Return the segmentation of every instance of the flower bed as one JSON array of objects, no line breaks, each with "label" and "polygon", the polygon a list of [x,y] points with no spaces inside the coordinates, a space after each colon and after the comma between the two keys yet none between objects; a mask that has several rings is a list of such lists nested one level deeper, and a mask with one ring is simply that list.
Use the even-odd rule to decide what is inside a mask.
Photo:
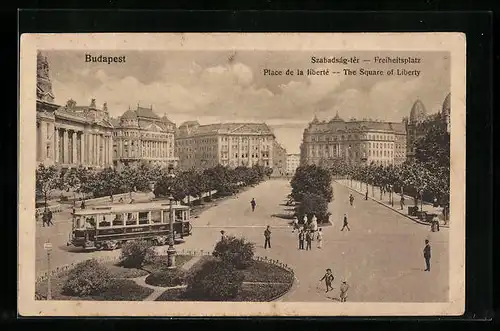
[{"label": "flower bed", "polygon": [[[227,301],[236,302],[269,302],[281,296],[289,290],[291,284],[282,284],[271,283],[267,284],[244,284],[241,290],[236,297]],[[155,301],[195,301],[187,296],[184,288],[175,288],[173,289],[169,289],[162,293]],[[201,298],[197,298],[196,301],[211,301]]]},{"label": "flower bed", "polygon": [[126,268],[122,266],[118,265],[120,264],[116,262],[105,262],[107,263],[103,263],[103,264],[110,272],[113,278],[134,278],[144,276],[148,274],[148,271],[140,269],[132,268]]},{"label": "flower bed", "polygon": [[[107,289],[96,295],[80,297],[68,295],[64,293],[63,288],[64,284],[69,273],[69,271],[65,271],[51,278],[52,300],[61,300],[65,301],[70,300],[78,300],[87,301],[91,300],[98,301],[141,301],[151,294],[154,290],[139,286],[134,281],[126,279],[113,279]],[[47,298],[47,281],[36,283],[36,288],[37,294],[43,298]]]},{"label": "flower bed", "polygon": [[246,269],[242,270],[244,277],[244,282],[262,282],[285,283],[293,283],[293,274],[290,272],[276,265],[262,261],[254,261],[251,266]]},{"label": "flower bed", "polygon": [[[271,263],[263,261],[255,261],[248,268],[238,271],[243,274],[244,282],[236,297],[223,301],[254,302],[266,302],[274,300],[287,292],[292,286],[294,279],[292,271],[286,269]],[[213,301],[212,299],[201,297],[192,297],[185,288],[166,289],[155,301]],[[205,256],[190,269],[189,274],[194,275],[205,263],[217,260],[211,256]]]},{"label": "flower bed", "polygon": [[166,269],[160,270],[150,274],[145,280],[146,284],[155,286],[168,287],[172,287],[182,285],[185,283],[185,277],[186,275],[184,271],[178,268],[174,269],[168,269],[164,268]]}]

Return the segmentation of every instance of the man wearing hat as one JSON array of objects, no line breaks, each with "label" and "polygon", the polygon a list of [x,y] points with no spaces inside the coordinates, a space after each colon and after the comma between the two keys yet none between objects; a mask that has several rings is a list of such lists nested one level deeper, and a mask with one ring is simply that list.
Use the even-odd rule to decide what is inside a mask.
[{"label": "man wearing hat", "polygon": [[334,279],[334,277],[330,268],[329,267],[326,271],[325,275],[320,279],[320,282],[324,280],[325,280],[326,288],[326,293],[330,291],[331,290],[333,290],[332,283]]}]

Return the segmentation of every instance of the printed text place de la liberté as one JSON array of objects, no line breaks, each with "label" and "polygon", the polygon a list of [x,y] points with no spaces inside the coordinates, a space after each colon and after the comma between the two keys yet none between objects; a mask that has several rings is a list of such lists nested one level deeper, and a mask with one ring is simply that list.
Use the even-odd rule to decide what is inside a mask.
[{"label": "printed text place de la libert\u00e9", "polygon": [[322,76],[335,75],[358,76],[420,76],[421,71],[410,67],[406,67],[406,65],[421,64],[421,59],[417,57],[388,57],[390,56],[382,57],[378,56],[368,59],[361,59],[355,56],[349,57],[319,57],[311,56],[311,64],[336,64],[345,65],[354,64],[358,65],[362,64],[371,65],[375,64],[378,65],[391,64],[400,65],[400,67],[394,68],[390,67],[376,68],[371,67],[367,68],[314,68],[292,69],[288,68],[282,69],[275,69],[267,68],[263,69],[263,75],[268,76],[282,76],[284,75],[291,76],[295,75],[300,76]]}]

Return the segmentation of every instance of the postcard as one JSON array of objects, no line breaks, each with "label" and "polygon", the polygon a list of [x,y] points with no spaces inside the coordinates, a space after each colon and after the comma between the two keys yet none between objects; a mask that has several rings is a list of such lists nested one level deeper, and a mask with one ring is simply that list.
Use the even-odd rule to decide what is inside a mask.
[{"label": "postcard", "polygon": [[20,46],[18,277],[19,314],[23,316],[397,316],[462,315],[465,308],[465,115],[466,39],[462,33],[248,33],[22,34]]}]

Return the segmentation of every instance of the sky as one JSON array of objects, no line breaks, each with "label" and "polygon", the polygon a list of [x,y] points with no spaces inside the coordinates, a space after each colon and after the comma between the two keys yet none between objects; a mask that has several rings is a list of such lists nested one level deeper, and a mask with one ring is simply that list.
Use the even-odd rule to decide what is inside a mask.
[{"label": "sky", "polygon": [[[196,120],[202,124],[233,121],[246,122],[252,121],[265,122],[272,128],[278,141],[286,148],[288,153],[298,153],[304,129],[315,115],[320,120],[328,120],[338,113],[341,118],[368,118],[401,123],[403,116],[408,116],[413,103],[418,99],[423,102],[429,114],[439,111],[446,96],[450,91],[450,63],[449,54],[444,52],[321,52],[299,51],[292,52],[242,51],[88,51],[42,51],[48,60],[55,102],[62,105],[71,98],[79,105],[88,105],[93,98],[99,107],[106,101],[111,117],[118,117],[128,109],[138,106],[150,107],[161,116],[165,114],[178,125],[187,120]],[[420,70],[420,76],[347,76],[343,74],[320,76],[300,76],[296,74],[297,69],[307,70],[309,68],[343,72],[343,68],[377,70],[397,69]],[[421,59],[420,64],[378,64],[362,61],[358,64],[311,64],[311,57],[347,57],[356,56],[362,59],[371,59],[375,56],[417,57]],[[85,54],[111,56],[126,56],[125,63],[89,63],[85,61]],[[264,75],[264,69],[283,70],[283,75]],[[293,76],[284,74],[287,68],[295,72]]]}]

